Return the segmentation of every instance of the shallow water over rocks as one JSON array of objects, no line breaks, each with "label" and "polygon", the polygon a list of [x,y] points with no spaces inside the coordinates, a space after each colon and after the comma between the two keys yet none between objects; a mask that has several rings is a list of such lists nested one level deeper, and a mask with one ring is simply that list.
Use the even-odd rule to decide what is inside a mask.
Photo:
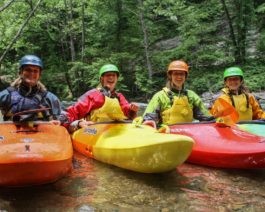
[{"label": "shallow water over rocks", "polygon": [[74,167],[72,173],[66,177],[52,184],[25,188],[0,188],[0,207],[1,211],[109,211],[161,211],[165,212],[172,211],[265,211],[265,169],[259,170],[240,170],[218,169],[194,165],[186,163],[180,166],[171,172],[160,174],[146,174],[136,173],[98,162],[92,159],[87,158],[76,152],[73,161]]}]

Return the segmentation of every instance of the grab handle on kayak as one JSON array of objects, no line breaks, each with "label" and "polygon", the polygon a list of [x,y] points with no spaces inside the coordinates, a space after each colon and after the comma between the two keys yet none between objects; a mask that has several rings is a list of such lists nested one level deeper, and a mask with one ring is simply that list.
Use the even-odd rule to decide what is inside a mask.
[{"label": "grab handle on kayak", "polygon": [[36,133],[41,131],[39,130],[38,129],[38,125],[34,125],[36,124],[33,122],[28,122],[24,123],[16,124],[16,130],[12,132],[17,133],[23,132],[28,133]]},{"label": "grab handle on kayak", "polygon": [[33,133],[37,132],[41,132],[39,130],[33,129],[23,129],[21,130],[20,130],[12,131],[16,133],[23,132],[35,132]]}]

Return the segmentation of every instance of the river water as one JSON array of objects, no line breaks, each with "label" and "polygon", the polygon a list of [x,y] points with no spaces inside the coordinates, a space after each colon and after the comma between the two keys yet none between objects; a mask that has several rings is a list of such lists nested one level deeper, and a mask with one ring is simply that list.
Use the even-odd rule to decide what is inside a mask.
[{"label": "river water", "polygon": [[98,162],[75,152],[73,160],[73,170],[68,176],[54,183],[46,185],[23,188],[0,188],[0,211],[78,211],[82,212],[89,211],[111,211],[115,212],[124,211],[159,211],[163,212],[176,211],[196,211],[207,212],[218,211],[222,212],[231,211],[265,211],[265,169],[253,170],[218,169],[190,164],[186,163],[167,173],[159,174],[143,174],[129,171],[116,167]]},{"label": "river water", "polygon": [[136,173],[98,162],[92,159],[87,158],[75,152],[73,163],[74,165],[72,173],[68,176],[56,182],[51,184],[26,188],[0,188],[0,211],[107,211],[160,211],[164,212],[173,211],[219,211],[223,212],[228,211],[265,211],[265,170],[240,170],[218,169],[194,165],[186,163],[167,173],[159,174],[146,174]]}]

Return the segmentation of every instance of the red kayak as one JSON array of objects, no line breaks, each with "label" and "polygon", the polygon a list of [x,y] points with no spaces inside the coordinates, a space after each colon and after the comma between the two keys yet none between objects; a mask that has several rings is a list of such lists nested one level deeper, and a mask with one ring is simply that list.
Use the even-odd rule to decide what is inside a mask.
[{"label": "red kayak", "polygon": [[241,130],[238,127],[234,126],[231,127],[216,123],[184,123],[169,126],[170,130],[170,133],[184,135],[189,136],[194,139],[195,143],[191,154],[187,161],[192,163],[214,167],[225,168],[240,168],[244,169],[259,168],[265,168],[265,137],[261,137]]}]

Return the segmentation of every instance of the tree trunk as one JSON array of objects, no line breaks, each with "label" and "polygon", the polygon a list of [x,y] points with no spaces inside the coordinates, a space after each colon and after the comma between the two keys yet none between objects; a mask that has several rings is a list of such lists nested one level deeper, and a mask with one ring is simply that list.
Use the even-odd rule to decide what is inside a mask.
[{"label": "tree trunk", "polygon": [[84,0],[82,0],[82,34],[81,49],[81,59],[83,63],[84,61],[84,57],[85,41],[85,19],[84,21],[85,17],[85,5]]},{"label": "tree trunk", "polygon": [[[76,59],[76,55],[74,43],[74,39],[71,30],[69,34],[70,38],[70,43],[71,55],[71,59],[73,63]],[[73,9],[72,0],[70,0],[70,21],[74,20],[73,19]]]},{"label": "tree trunk", "polygon": [[240,64],[244,63],[244,56],[242,55],[245,55],[245,45],[246,33],[244,28],[245,28],[243,21],[244,12],[244,8],[243,3],[241,1],[233,1],[236,8],[237,14],[236,24],[237,32],[237,40],[240,57],[238,62],[237,60],[237,63]]},{"label": "tree trunk", "polygon": [[240,37],[239,41],[240,41],[241,52],[242,62],[245,63],[246,61],[246,55],[247,37],[247,33],[250,23],[251,25],[251,20],[253,16],[253,14],[252,14],[255,9],[254,8],[254,2],[251,0],[240,1],[241,5],[241,10],[242,12],[240,24],[240,34],[239,32]]},{"label": "tree trunk", "polygon": [[223,6],[225,12],[229,27],[230,31],[230,37],[232,41],[234,48],[234,54],[235,62],[237,63],[241,63],[241,56],[239,47],[238,42],[236,38],[235,31],[233,25],[232,19],[230,15],[227,7],[226,4],[225,0],[221,0],[221,2]]},{"label": "tree trunk", "polygon": [[149,46],[148,35],[145,22],[144,19],[143,12],[144,14],[143,7],[143,2],[142,0],[138,0],[138,1],[140,8],[139,16],[141,27],[143,33],[144,39],[144,48],[146,61],[146,65],[148,70],[148,76],[151,81],[153,74],[153,72],[152,67],[150,59]]},{"label": "tree trunk", "polygon": [[[72,96],[74,96],[74,93],[70,78],[70,77],[67,70],[64,73],[64,78],[65,76],[66,83]],[[65,49],[63,37],[62,39],[62,36],[60,41],[61,43],[61,55],[63,59],[63,61],[67,61],[67,54]]]},{"label": "tree trunk", "polygon": [[116,41],[115,48],[118,53],[121,49],[121,41],[122,25],[122,0],[117,0],[116,3],[116,8],[118,20],[117,24],[116,37]]},{"label": "tree trunk", "polygon": [[25,0],[26,4],[27,2],[30,7],[32,11],[34,6],[32,0]]},{"label": "tree trunk", "polygon": [[1,12],[10,6],[15,0],[10,0],[10,1],[6,3],[3,7],[0,8],[0,12]]},{"label": "tree trunk", "polygon": [[[70,0],[69,7],[70,7],[69,10],[70,10],[68,13],[68,9],[67,0],[64,0],[65,7],[66,13],[66,25],[68,25],[71,20],[72,22],[73,18],[73,13],[72,4],[72,0]],[[71,61],[74,62],[76,58],[76,54],[75,49],[73,36],[71,31],[70,29],[69,35],[69,39],[70,51]]]},{"label": "tree trunk", "polygon": [[[67,0],[64,0],[65,7],[66,13],[66,26],[69,27],[70,27],[69,23],[72,22],[73,22],[73,4],[72,0],[69,0],[69,5],[67,4]],[[74,42],[74,38],[72,32],[72,31],[70,28],[68,36],[69,40],[70,52],[71,62],[75,62],[76,60],[76,54]],[[68,70],[67,69],[65,75],[67,82],[68,86],[73,96],[77,96],[75,95],[79,93],[79,85],[74,85],[71,82],[71,78],[68,72]],[[76,71],[74,71],[74,77],[77,79],[79,79],[78,72]],[[75,87],[77,86],[77,90]]]},{"label": "tree trunk", "polygon": [[71,83],[71,77],[70,77],[68,72],[66,70],[65,75],[66,82],[68,86],[71,93],[72,97],[74,97],[74,91],[73,87]]},{"label": "tree trunk", "polygon": [[234,55],[236,64],[244,64],[246,60],[246,50],[247,32],[250,27],[251,21],[254,15],[254,4],[253,0],[233,0],[231,1],[234,6],[234,15],[232,18],[228,11],[225,0],[221,0],[222,3],[225,11],[229,26],[230,30],[230,36],[233,43],[234,49]]}]

